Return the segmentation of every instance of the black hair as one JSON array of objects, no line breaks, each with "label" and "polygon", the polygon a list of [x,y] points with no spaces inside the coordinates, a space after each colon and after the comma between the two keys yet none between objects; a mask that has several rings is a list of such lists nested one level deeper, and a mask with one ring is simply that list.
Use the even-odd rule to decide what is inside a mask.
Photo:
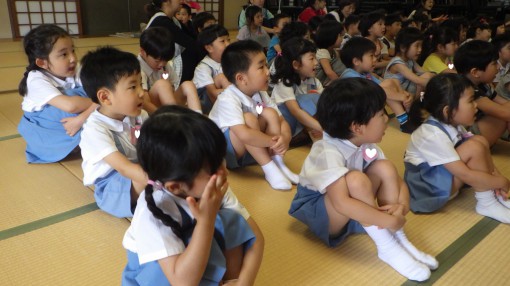
[{"label": "black hair", "polygon": [[345,19],[344,24],[345,30],[347,31],[349,26],[360,22],[361,18],[359,15],[351,14]]},{"label": "black hair", "polygon": [[400,14],[396,13],[392,13],[385,16],[384,20],[385,24],[385,26],[390,26],[395,23],[399,22],[403,22],[402,21]]},{"label": "black hair", "polygon": [[501,51],[502,48],[509,43],[510,43],[510,33],[508,32],[503,33],[505,34],[501,34],[496,36],[492,39],[491,43],[498,52]]},{"label": "black hair", "polygon": [[475,20],[470,24],[468,30],[467,28],[466,36],[469,40],[469,38],[474,38],[476,35],[476,31],[479,30],[481,31],[486,30],[491,30],[491,26],[487,23],[485,22],[483,18],[479,18]]},{"label": "black hair", "polygon": [[363,56],[367,53],[376,51],[376,47],[374,43],[370,40],[366,38],[362,37],[352,37],[349,41],[348,40],[342,48],[340,54],[340,58],[342,62],[348,68],[354,68],[353,60],[356,59],[362,60]]},{"label": "black hair", "polygon": [[223,72],[226,77],[230,82],[234,83],[236,82],[235,77],[237,73],[242,73],[247,72],[251,64],[251,57],[259,53],[264,53],[262,46],[256,42],[252,40],[241,40],[233,43],[226,47],[222,55],[221,60],[221,64]]},{"label": "black hair", "polygon": [[175,48],[173,36],[169,30],[165,28],[161,27],[150,27],[143,31],[140,37],[140,47],[150,56],[154,58],[163,60],[168,61],[173,58],[175,52]]},{"label": "black hair", "polygon": [[459,35],[459,41],[462,41],[466,39],[461,39],[461,31],[468,28],[469,24],[465,17],[458,17],[456,18],[450,18],[445,21],[440,25],[443,27],[449,27],[455,30]]},{"label": "black hair", "polygon": [[[158,181],[163,184],[169,181],[176,181],[183,182],[192,188],[194,179],[204,167],[210,174],[214,174],[222,164],[226,153],[226,141],[221,131],[214,122],[204,116],[181,106],[173,105],[160,107],[151,117],[144,122],[136,145],[138,160],[141,166],[151,180]],[[145,187],[145,199],[150,212],[165,225],[172,228],[173,232],[184,241],[184,232],[188,229],[184,229],[170,216],[163,212],[156,204],[153,197],[154,187],[150,184]]]},{"label": "black hair", "polygon": [[306,23],[295,21],[292,22],[284,26],[279,36],[280,41],[280,45],[283,45],[284,42],[294,37],[298,37],[303,38],[310,32],[308,25]]},{"label": "black hair", "polygon": [[344,30],[344,28],[342,24],[335,20],[325,20],[320,24],[314,37],[317,47],[323,49],[328,49],[335,44],[339,36]]},{"label": "black hair", "polygon": [[422,23],[422,30],[428,27],[429,19],[425,14],[420,13],[416,13],[410,20],[412,22],[418,23]]},{"label": "black hair", "polygon": [[184,3],[181,3],[180,6],[181,10],[183,7],[187,12],[188,15],[192,15],[192,10],[190,6]]},{"label": "black hair", "polygon": [[276,84],[281,79],[284,85],[290,87],[294,85],[294,84],[298,85],[302,82],[300,76],[293,67],[293,61],[302,62],[302,56],[310,52],[315,54],[317,50],[315,46],[311,41],[301,38],[293,38],[285,42],[282,46],[282,51],[281,56],[276,57],[275,62],[275,67],[276,71],[271,77],[271,81]]},{"label": "black hair", "polygon": [[322,2],[326,2],[326,0],[306,0],[303,5],[303,10],[304,10],[309,7],[312,7],[313,9],[313,5],[314,5],[316,1]]},{"label": "black hair", "polygon": [[401,29],[397,35],[395,41],[395,46],[396,54],[400,54],[405,56],[405,54],[409,49],[412,44],[418,41],[423,41],[423,36],[420,30],[416,28],[412,27],[406,27],[408,28]]},{"label": "black hair", "polygon": [[95,103],[99,103],[97,96],[97,91],[102,88],[106,88],[114,91],[117,84],[121,78],[140,73],[140,65],[138,59],[132,53],[121,51],[113,47],[105,46],[89,52],[82,58],[81,62],[82,66],[80,76],[84,89],[87,94]]},{"label": "black hair", "polygon": [[213,25],[209,26],[203,30],[198,35],[197,39],[201,46],[204,46],[212,44],[217,38],[224,36],[229,36],[229,33],[223,26],[216,24]]},{"label": "black hair", "polygon": [[[336,19],[331,14],[327,14],[324,16],[318,15],[311,17],[309,21],[308,22],[308,26],[313,35],[317,30],[320,25],[325,21],[336,21]],[[330,15],[331,17],[327,16]]]},{"label": "black hair", "polygon": [[440,45],[445,46],[450,43],[454,42],[455,43],[459,43],[459,36],[457,32],[450,27],[436,26],[431,26],[425,33],[423,40],[422,52],[419,58],[418,63],[422,65],[429,55],[437,51],[437,46]]},{"label": "black hair", "polygon": [[216,18],[211,13],[207,12],[201,12],[197,14],[193,17],[193,19],[192,24],[196,34],[199,34],[202,29],[203,31],[205,23],[212,20],[216,21]]},{"label": "black hair", "polygon": [[[422,99],[419,98],[414,101],[409,112],[410,121],[416,126],[418,126],[423,122],[426,117],[424,115],[432,115],[433,117],[446,124],[450,124],[453,117],[453,113],[458,109],[460,97],[467,88],[473,87],[472,83],[463,75],[450,73],[442,73],[432,78],[426,86]],[[448,106],[446,117],[443,111],[445,106]]]},{"label": "black hair", "polygon": [[58,39],[70,37],[70,35],[63,29],[57,25],[49,24],[43,24],[28,32],[23,39],[23,45],[25,53],[28,58],[28,63],[22,79],[19,84],[18,91],[21,96],[25,96],[27,92],[27,77],[31,70],[44,70],[35,64],[37,59],[42,59],[47,60],[54,46]]},{"label": "black hair", "polygon": [[366,125],[375,114],[384,108],[386,101],[386,95],[383,89],[377,84],[370,80],[362,78],[348,78],[344,79],[337,79],[325,88],[318,101],[316,117],[325,132],[334,138],[343,139],[349,139],[354,136],[350,128],[352,124]]},{"label": "black hair", "polygon": [[168,0],[153,0],[149,3],[144,5],[144,9],[146,13],[146,15],[148,19],[152,18],[153,15],[161,11],[162,4]]},{"label": "black hair", "polygon": [[491,62],[498,60],[498,52],[494,48],[492,44],[488,42],[480,40],[471,40],[461,45],[455,53],[454,58],[454,64],[456,69],[459,74],[463,74],[465,75],[469,73],[471,69],[475,68],[484,72],[486,68]]},{"label": "black hair", "polygon": [[254,20],[257,13],[262,13],[262,8],[258,6],[254,5],[250,5],[252,6],[247,7],[245,11],[246,18],[246,22],[247,26],[248,26],[254,23]]},{"label": "black hair", "polygon": [[278,25],[280,20],[287,18],[291,18],[288,14],[282,13],[278,13],[280,14],[276,14],[273,19],[274,23],[274,26],[277,26]]},{"label": "black hair", "polygon": [[345,17],[341,11],[341,10],[347,6],[354,4],[356,7],[357,1],[355,0],[341,0],[339,1],[338,2],[338,7],[336,10],[339,16],[340,21],[342,22],[346,19],[343,17]]},{"label": "black hair", "polygon": [[376,23],[381,20],[384,20],[384,14],[379,11],[373,11],[375,12],[368,13],[363,15],[360,20],[359,27],[360,32],[363,37],[365,37],[369,35],[369,29]]}]

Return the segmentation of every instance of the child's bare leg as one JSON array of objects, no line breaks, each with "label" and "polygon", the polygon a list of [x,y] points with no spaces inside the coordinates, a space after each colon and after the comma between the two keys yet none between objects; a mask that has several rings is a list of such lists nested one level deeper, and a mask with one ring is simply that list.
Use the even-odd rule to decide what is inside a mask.
[{"label": "child's bare leg", "polygon": [[223,73],[222,74],[218,74],[213,80],[214,80],[214,85],[215,83],[216,88],[221,89],[225,89],[231,84],[227,79]]},{"label": "child's bare leg", "polygon": [[236,279],[238,279],[243,265],[244,251],[243,245],[241,245],[224,251],[224,255],[226,260],[226,271],[222,279],[225,281]]},{"label": "child's bare leg", "polygon": [[180,105],[186,105],[187,103],[188,108],[195,111],[202,111],[201,105],[195,85],[190,81],[184,81],[186,82],[182,82],[178,89],[175,91],[176,97]]},{"label": "child's bare leg", "polygon": [[158,79],[151,88],[149,92],[150,97],[152,102],[157,106],[168,105],[174,105],[178,103],[175,97],[174,92],[173,86],[168,80],[162,79]]},{"label": "child's bare leg", "polygon": [[509,123],[495,117],[488,115],[486,115],[477,122],[478,127],[482,136],[486,138],[490,145],[491,146],[496,143],[501,136],[504,132],[504,131],[508,129]]},{"label": "child's bare leg", "polygon": [[[488,142],[484,137],[479,136],[475,136],[456,148],[456,150],[462,161],[466,164],[468,168],[482,172],[493,174],[494,170],[494,166],[490,152],[487,146]],[[480,214],[495,219],[504,223],[510,223],[510,210],[501,204],[497,199],[494,190],[480,189],[475,189],[475,196],[477,200],[476,211]]]}]

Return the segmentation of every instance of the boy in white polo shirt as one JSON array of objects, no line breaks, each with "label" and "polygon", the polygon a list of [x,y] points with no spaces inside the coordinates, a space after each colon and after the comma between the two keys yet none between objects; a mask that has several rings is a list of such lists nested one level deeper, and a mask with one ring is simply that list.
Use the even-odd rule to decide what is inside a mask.
[{"label": "boy in white polo shirt", "polygon": [[291,190],[291,183],[297,183],[299,177],[288,169],[283,161],[283,156],[288,149],[291,136],[290,127],[282,116],[273,100],[269,97],[266,91],[269,81],[269,72],[262,47],[257,43],[251,40],[244,40],[233,43],[226,48],[222,56],[221,63],[226,77],[232,84],[219,96],[212,109],[209,116],[221,129],[227,139],[227,152],[226,159],[228,168],[235,168],[254,163],[253,158],[261,166],[271,187],[278,190]]},{"label": "boy in white polo shirt", "polygon": [[99,108],[92,113],[84,124],[80,144],[83,160],[82,167],[84,175],[83,181],[86,186],[94,185],[96,202],[102,210],[117,217],[131,217],[139,194],[146,187],[147,177],[145,173],[137,162],[137,158],[135,145],[142,122],[147,118],[147,113],[142,109],[144,92],[141,86],[140,67],[138,60],[131,53],[123,52],[111,47],[104,47],[88,53],[82,60],[81,79],[86,92],[93,102],[100,104]]},{"label": "boy in white polo shirt", "polygon": [[172,35],[167,29],[160,27],[147,28],[141,35],[140,40],[140,52],[138,59],[140,63],[142,80],[142,86],[146,93],[144,103],[144,108],[147,112],[152,113],[161,105],[185,105],[192,110],[201,113],[201,107],[196,88],[191,81],[184,81],[179,86],[179,79],[170,61],[174,55],[175,49],[174,41]]},{"label": "boy in white polo shirt", "polygon": [[194,83],[197,89],[204,113],[208,113],[212,107],[217,97],[230,83],[224,75],[221,65],[221,57],[225,49],[230,43],[228,31],[221,25],[214,24],[204,29],[198,36],[198,42],[204,47],[208,54],[204,58],[197,66],[194,73],[193,83]]}]

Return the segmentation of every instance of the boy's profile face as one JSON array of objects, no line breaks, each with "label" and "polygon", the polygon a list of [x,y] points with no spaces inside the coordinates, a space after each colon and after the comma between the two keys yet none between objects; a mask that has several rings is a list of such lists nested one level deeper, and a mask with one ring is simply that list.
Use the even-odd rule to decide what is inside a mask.
[{"label": "boy's profile face", "polygon": [[285,25],[291,22],[291,18],[289,17],[285,17],[287,18],[283,18],[279,19],[278,23],[273,27],[274,32],[277,34],[279,34]]},{"label": "boy's profile face", "polygon": [[258,92],[267,90],[269,81],[269,70],[267,66],[265,54],[262,52],[258,52],[258,53],[250,55],[250,59],[251,63],[247,71],[236,74],[236,86],[243,91],[246,95],[251,96]]},{"label": "boy's profile face", "polygon": [[478,70],[478,79],[480,83],[491,83],[493,82],[498,71],[497,62],[495,61],[491,61],[486,67],[485,71]]},{"label": "boy's profile face", "polygon": [[[141,85],[141,77],[140,72],[120,78],[119,80],[115,85],[115,90],[106,90],[107,96],[98,96],[101,104],[100,111],[107,116],[118,120],[122,120],[127,116],[137,116],[141,114],[143,103],[143,98],[144,92]],[[100,92],[105,89],[101,89]]]},{"label": "boy's profile face", "polygon": [[370,51],[366,53],[365,53],[361,59],[362,60],[354,58],[354,69],[360,73],[364,73],[373,72],[377,59],[375,56],[375,51]]},{"label": "boy's profile face", "polygon": [[383,109],[375,114],[366,125],[359,126],[361,132],[356,135],[358,140],[361,144],[368,143],[377,143],[381,142],[384,135],[387,127],[388,117]]},{"label": "boy's profile face", "polygon": [[368,31],[371,36],[374,36],[379,38],[383,36],[385,31],[384,21],[385,20],[381,19],[375,23],[370,27]]},{"label": "boy's profile face", "polygon": [[205,46],[205,47],[211,58],[217,60],[217,59],[221,60],[221,57],[226,47],[230,44],[230,40],[228,35],[224,36],[221,36],[217,38],[210,44]]},{"label": "boy's profile face", "polygon": [[160,70],[167,65],[168,61],[168,60],[161,59],[157,59],[152,56],[149,55],[142,49],[140,54],[142,58],[153,70],[158,71]]},{"label": "boy's profile face", "polygon": [[388,26],[386,26],[386,35],[395,36],[396,36],[401,29],[401,22],[395,22]]},{"label": "boy's profile face", "polygon": [[499,57],[500,61],[505,62],[510,62],[510,42],[509,42],[502,47],[499,52]]}]

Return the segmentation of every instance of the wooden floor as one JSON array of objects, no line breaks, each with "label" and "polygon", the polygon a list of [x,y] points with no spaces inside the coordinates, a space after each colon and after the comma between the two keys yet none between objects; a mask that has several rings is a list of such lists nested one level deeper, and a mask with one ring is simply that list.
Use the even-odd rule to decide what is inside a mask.
[{"label": "wooden floor", "polygon": [[[15,92],[27,62],[19,42],[0,42],[0,158],[0,204],[2,211],[0,222],[0,285],[118,285],[126,258],[121,242],[130,221],[112,217],[100,211],[94,203],[93,192],[82,184],[81,157],[70,158],[60,163],[41,165],[30,165],[25,162],[25,142],[19,135],[16,128],[22,113],[20,107],[22,98]],[[265,254],[256,285],[413,285],[378,259],[373,244],[366,235],[353,236],[337,248],[328,248],[312,235],[305,226],[289,216],[287,212],[295,191],[285,192],[274,191],[267,184],[259,167],[254,166],[231,172],[229,178],[232,188],[260,226],[266,238]],[[475,214],[473,190],[464,191],[443,210],[433,215],[408,215],[406,229],[409,238],[420,248],[438,257],[440,266],[425,285],[510,285],[510,272],[506,268],[510,261],[510,247],[505,244],[510,236],[510,227]],[[403,174],[402,156],[409,136],[398,131],[393,118],[380,146]],[[111,38],[75,39],[78,56],[99,45],[110,45],[135,53],[139,50],[137,39]],[[510,143],[499,141],[492,150],[496,164],[502,173],[510,177]],[[286,160],[291,169],[298,173],[303,161],[309,151],[309,147],[301,147],[289,151]]]}]

